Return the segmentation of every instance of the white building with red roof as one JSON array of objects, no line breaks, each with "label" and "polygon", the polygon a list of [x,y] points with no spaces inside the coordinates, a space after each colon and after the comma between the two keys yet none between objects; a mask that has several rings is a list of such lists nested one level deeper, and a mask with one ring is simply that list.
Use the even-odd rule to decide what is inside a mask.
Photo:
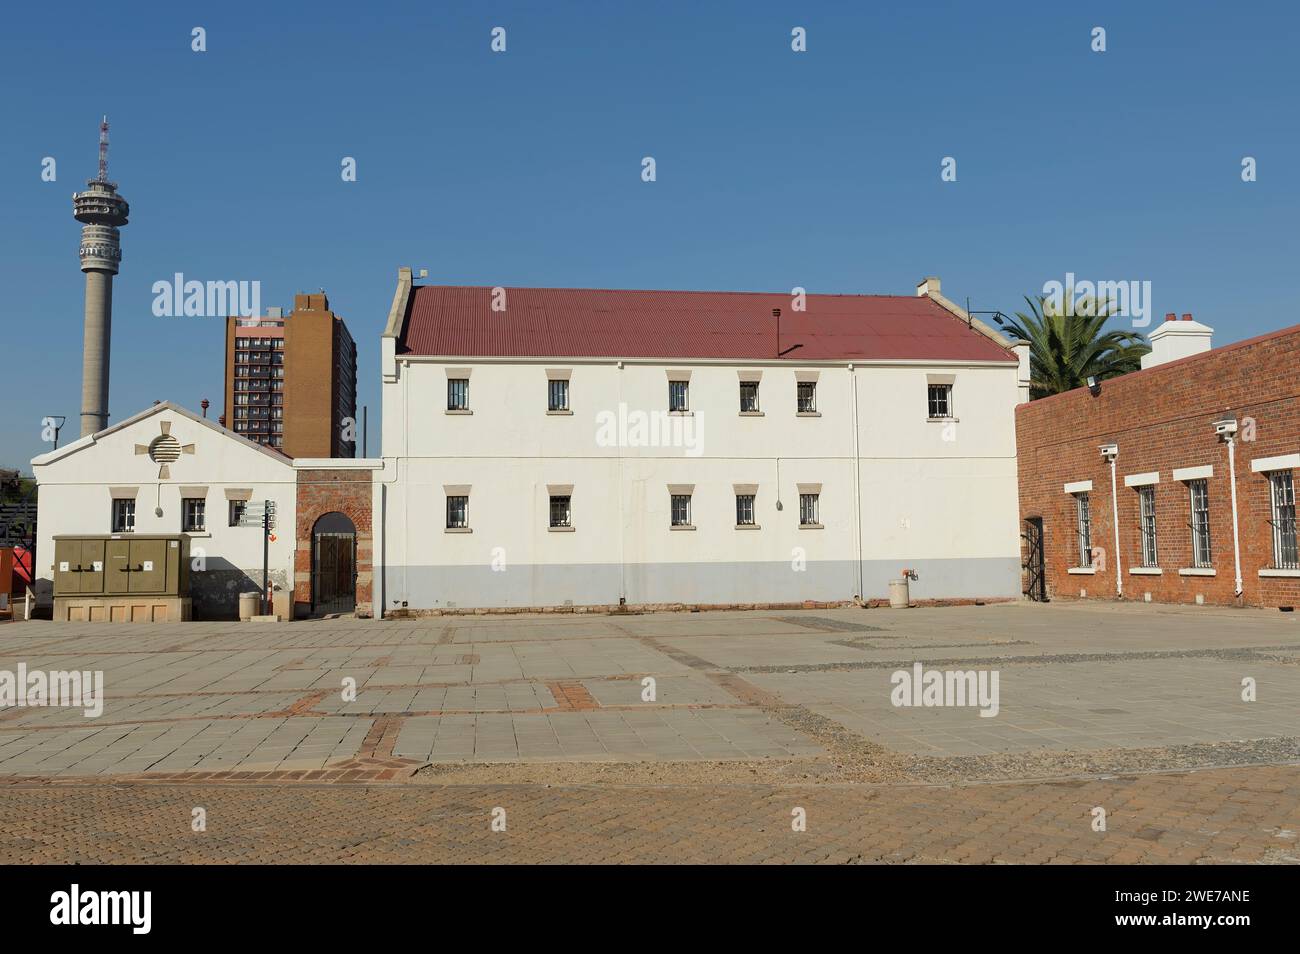
[{"label": "white building with red roof", "polygon": [[1021,593],[1014,408],[1027,397],[1027,358],[940,294],[938,279],[925,279],[913,297],[466,287],[417,284],[403,267],[382,341],[384,470],[375,482],[375,610],[612,605],[801,603],[884,599],[904,569],[914,570],[913,600],[1015,598]]}]

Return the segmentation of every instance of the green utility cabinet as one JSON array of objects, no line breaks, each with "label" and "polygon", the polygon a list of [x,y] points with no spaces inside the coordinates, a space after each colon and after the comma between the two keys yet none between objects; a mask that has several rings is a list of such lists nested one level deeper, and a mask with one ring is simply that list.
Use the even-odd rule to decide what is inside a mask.
[{"label": "green utility cabinet", "polygon": [[59,535],[54,538],[54,580],[55,618],[76,621],[155,621],[190,618],[190,540],[189,535],[115,534],[90,536]]}]

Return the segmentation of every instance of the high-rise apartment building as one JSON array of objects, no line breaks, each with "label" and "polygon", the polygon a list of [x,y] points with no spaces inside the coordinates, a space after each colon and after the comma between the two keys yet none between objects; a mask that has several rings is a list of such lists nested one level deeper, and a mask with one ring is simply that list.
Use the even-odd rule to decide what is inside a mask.
[{"label": "high-rise apartment building", "polygon": [[225,411],[222,422],[229,430],[295,458],[355,457],[356,415],[356,346],[342,319],[331,312],[325,293],[296,295],[293,312],[286,318],[277,307],[258,317],[233,317],[227,318],[225,356]]}]

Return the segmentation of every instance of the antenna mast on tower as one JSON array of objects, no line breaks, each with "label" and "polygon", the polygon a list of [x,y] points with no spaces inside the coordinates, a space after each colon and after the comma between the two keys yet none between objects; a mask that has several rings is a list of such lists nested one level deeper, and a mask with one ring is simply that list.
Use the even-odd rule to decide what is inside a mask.
[{"label": "antenna mast on tower", "polygon": [[108,183],[107,172],[107,158],[109,142],[109,125],[106,114],[101,123],[100,129],[99,146],[98,181],[102,183]]}]

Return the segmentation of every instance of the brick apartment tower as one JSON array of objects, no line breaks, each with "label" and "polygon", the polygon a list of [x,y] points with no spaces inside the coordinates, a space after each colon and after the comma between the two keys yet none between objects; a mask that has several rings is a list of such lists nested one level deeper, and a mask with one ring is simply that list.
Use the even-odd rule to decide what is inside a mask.
[{"label": "brick apartment tower", "polygon": [[325,293],[296,295],[293,313],[285,318],[278,308],[269,309],[265,317],[228,317],[226,326],[223,425],[241,435],[296,458],[354,457],[356,452],[356,346],[342,319],[331,312]]}]

